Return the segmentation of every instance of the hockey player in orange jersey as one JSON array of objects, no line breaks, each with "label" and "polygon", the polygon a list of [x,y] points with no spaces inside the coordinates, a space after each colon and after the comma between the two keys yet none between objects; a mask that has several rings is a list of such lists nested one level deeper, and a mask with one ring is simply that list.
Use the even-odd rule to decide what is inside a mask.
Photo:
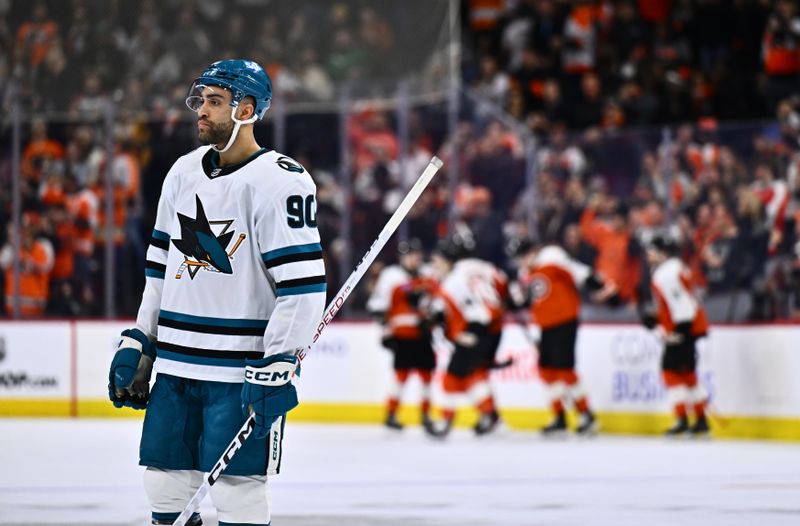
[{"label": "hockey player in orange jersey", "polygon": [[432,277],[420,275],[424,255],[421,243],[417,238],[398,243],[399,264],[386,267],[380,274],[367,306],[371,313],[379,319],[384,329],[382,344],[393,353],[394,378],[387,403],[387,415],[385,423],[389,428],[398,429],[403,428],[396,415],[404,385],[411,374],[416,373],[422,384],[421,409],[423,425],[427,428],[431,426],[430,411],[430,391],[435,362],[431,339],[431,331],[428,307],[439,285]]},{"label": "hockey player in orange jersey", "polygon": [[[643,315],[643,322],[647,328],[657,328],[660,337],[664,343],[664,352],[662,358],[662,375],[676,418],[675,424],[665,432],[669,437],[689,433],[693,435],[706,435],[709,429],[705,414],[706,394],[698,382],[696,371],[697,363],[696,342],[708,332],[708,323],[705,311],[692,292],[690,272],[677,255],[677,243],[664,235],[655,238],[647,248],[647,256],[651,271],[651,288],[654,306]],[[696,418],[690,427],[688,417],[689,407]]]},{"label": "hockey player in orange jersey", "polygon": [[532,321],[541,328],[541,337],[538,343],[539,357],[539,374],[546,387],[554,417],[551,423],[541,430],[546,435],[561,434],[567,430],[565,407],[570,401],[581,415],[575,432],[582,435],[594,433],[597,429],[597,423],[575,370],[575,349],[581,301],[581,289],[585,287],[592,291],[592,300],[597,301],[612,301],[616,298],[617,290],[614,284],[594,273],[591,268],[571,258],[564,249],[556,245],[540,245],[529,240],[516,240],[509,243],[509,253],[516,261],[519,271],[519,287],[513,287],[512,297],[516,305],[528,307]]},{"label": "hockey player in orange jersey", "polygon": [[455,396],[466,394],[481,414],[473,430],[480,436],[496,429],[499,419],[489,381],[489,373],[495,362],[495,355],[501,338],[503,317],[507,298],[507,278],[490,263],[474,257],[475,242],[471,236],[458,235],[442,243],[434,256],[433,264],[444,277],[436,304],[436,309],[441,315],[447,339],[453,343],[454,349],[443,380],[443,389],[446,396],[443,405],[443,418],[430,433],[437,437],[444,437],[450,432],[455,414]]}]

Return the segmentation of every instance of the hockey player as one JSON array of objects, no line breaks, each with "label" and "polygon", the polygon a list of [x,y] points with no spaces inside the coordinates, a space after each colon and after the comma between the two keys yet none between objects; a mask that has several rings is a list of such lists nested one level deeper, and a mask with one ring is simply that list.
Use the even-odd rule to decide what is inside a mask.
[{"label": "hockey player", "polygon": [[[144,484],[152,509],[152,524],[172,524],[246,419],[248,411],[256,415],[254,432],[210,491],[221,525],[270,525],[270,513],[266,477],[279,472],[285,414],[299,403],[291,380],[298,364],[297,353],[309,346],[324,307],[326,283],[315,209],[315,185],[306,170],[291,158],[256,144],[252,125],[266,113],[272,97],[271,81],[261,66],[248,60],[226,60],[212,63],[191,86],[186,103],[197,115],[199,141],[208,144],[178,159],[164,180],[146,263],[146,284],[135,327],[124,331],[110,369],[109,395],[114,405],[146,410],[140,446],[140,464],[146,466]],[[154,387],[149,391],[151,369],[157,372]],[[188,524],[201,525],[199,513]]]},{"label": "hockey player", "polygon": [[[689,433],[696,436],[708,434],[709,428],[705,414],[706,394],[698,382],[696,371],[697,364],[696,343],[699,338],[706,336],[709,327],[705,311],[692,292],[690,272],[677,255],[677,245],[673,239],[658,235],[647,248],[647,258],[652,271],[651,286],[655,307],[644,314],[643,323],[650,329],[657,328],[659,336],[664,343],[664,350],[662,358],[662,375],[676,418],[675,424],[665,432],[668,437]],[[694,422],[690,427],[688,418],[689,406],[694,414]]]},{"label": "hockey player", "polygon": [[475,240],[468,236],[455,235],[452,239],[444,241],[434,255],[434,264],[444,277],[437,300],[437,308],[444,321],[446,337],[454,344],[454,350],[443,380],[443,389],[446,396],[443,406],[443,420],[427,431],[434,436],[443,437],[450,432],[455,414],[455,396],[466,393],[479,411],[479,418],[474,428],[476,434],[483,435],[496,429],[499,419],[489,381],[489,373],[495,361],[496,352],[500,342],[507,292],[506,276],[490,263],[474,257]]},{"label": "hockey player", "polygon": [[528,306],[532,321],[541,328],[541,337],[538,343],[540,376],[546,388],[554,417],[551,423],[542,429],[542,434],[549,435],[564,433],[567,429],[565,405],[572,403],[580,415],[576,433],[580,435],[593,434],[597,429],[597,423],[575,370],[575,350],[581,301],[581,289],[586,288],[592,291],[592,298],[596,301],[609,301],[616,293],[616,287],[610,282],[605,281],[589,267],[569,257],[564,249],[556,245],[539,245],[529,240],[516,240],[509,248],[509,252],[516,260],[519,272],[519,294],[511,294],[518,306]]},{"label": "hockey player", "polygon": [[430,392],[432,376],[435,366],[435,356],[433,351],[430,318],[430,309],[426,308],[439,286],[433,278],[420,275],[424,255],[421,243],[417,238],[398,243],[399,264],[386,267],[381,273],[367,305],[368,309],[379,319],[383,326],[383,346],[393,352],[394,380],[387,403],[386,426],[393,429],[403,429],[396,415],[404,384],[411,374],[416,372],[422,384],[421,409],[423,425],[427,428],[431,426],[430,411]]}]

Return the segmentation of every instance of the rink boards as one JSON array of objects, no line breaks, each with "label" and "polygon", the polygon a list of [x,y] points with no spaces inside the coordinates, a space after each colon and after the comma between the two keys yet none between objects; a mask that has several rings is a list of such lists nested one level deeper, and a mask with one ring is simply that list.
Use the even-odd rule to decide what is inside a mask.
[{"label": "rink boards", "polygon": [[[108,367],[120,332],[132,322],[54,321],[50,322],[0,322],[0,416],[27,416],[138,417],[140,412],[115,410],[107,400]],[[764,325],[760,326],[715,326],[700,346],[700,379],[711,396],[711,419],[715,437],[800,439],[800,325]],[[669,409],[659,373],[661,345],[653,335],[639,326],[623,324],[584,324],[579,331],[577,350],[578,370],[591,403],[599,415],[603,430],[610,432],[647,434],[661,432],[670,421]],[[380,346],[380,329],[372,323],[339,323],[329,327],[303,364],[302,376],[298,384],[302,405],[290,414],[292,420],[345,423],[350,422],[377,423],[383,419],[383,403],[391,377],[391,355]],[[545,395],[537,375],[536,354],[518,325],[506,325],[498,359],[513,358],[512,366],[493,372],[492,381],[503,416],[510,427],[528,430],[542,425],[548,418]],[[419,394],[419,386],[414,378],[405,391],[402,418],[410,422],[418,418],[415,402]],[[445,342],[436,339],[440,368],[446,364],[450,350]],[[467,407],[458,414],[461,424],[470,424],[475,415]],[[442,398],[441,391],[434,390],[434,403]]]}]

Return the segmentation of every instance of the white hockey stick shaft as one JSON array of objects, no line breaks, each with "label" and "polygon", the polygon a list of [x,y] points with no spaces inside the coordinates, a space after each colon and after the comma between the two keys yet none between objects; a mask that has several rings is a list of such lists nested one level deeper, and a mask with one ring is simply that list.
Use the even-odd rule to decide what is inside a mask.
[{"label": "white hockey stick shaft", "polygon": [[[331,322],[368,269],[443,164],[439,158],[434,156],[415,184],[410,190],[375,240],[325,310],[312,340],[312,345],[317,342],[322,332]],[[236,454],[253,431],[255,424],[255,415],[251,414],[236,435],[188,503],[186,507],[174,522],[172,526],[185,526],[202,501]],[[308,352],[300,352],[299,357],[301,361]]]}]

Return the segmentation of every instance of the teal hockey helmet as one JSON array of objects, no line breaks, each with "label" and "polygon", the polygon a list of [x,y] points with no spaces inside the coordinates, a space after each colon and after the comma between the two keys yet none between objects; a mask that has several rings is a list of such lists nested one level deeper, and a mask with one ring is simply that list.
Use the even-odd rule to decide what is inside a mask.
[{"label": "teal hockey helmet", "polygon": [[255,101],[255,120],[262,119],[271,104],[272,96],[272,82],[263,68],[257,63],[253,61],[240,59],[229,59],[215,62],[206,68],[200,76],[194,80],[190,88],[186,101],[187,106],[193,111],[197,111],[203,103],[202,88],[209,86],[219,86],[231,92],[232,96],[231,106],[235,108],[247,96],[253,97]]}]

